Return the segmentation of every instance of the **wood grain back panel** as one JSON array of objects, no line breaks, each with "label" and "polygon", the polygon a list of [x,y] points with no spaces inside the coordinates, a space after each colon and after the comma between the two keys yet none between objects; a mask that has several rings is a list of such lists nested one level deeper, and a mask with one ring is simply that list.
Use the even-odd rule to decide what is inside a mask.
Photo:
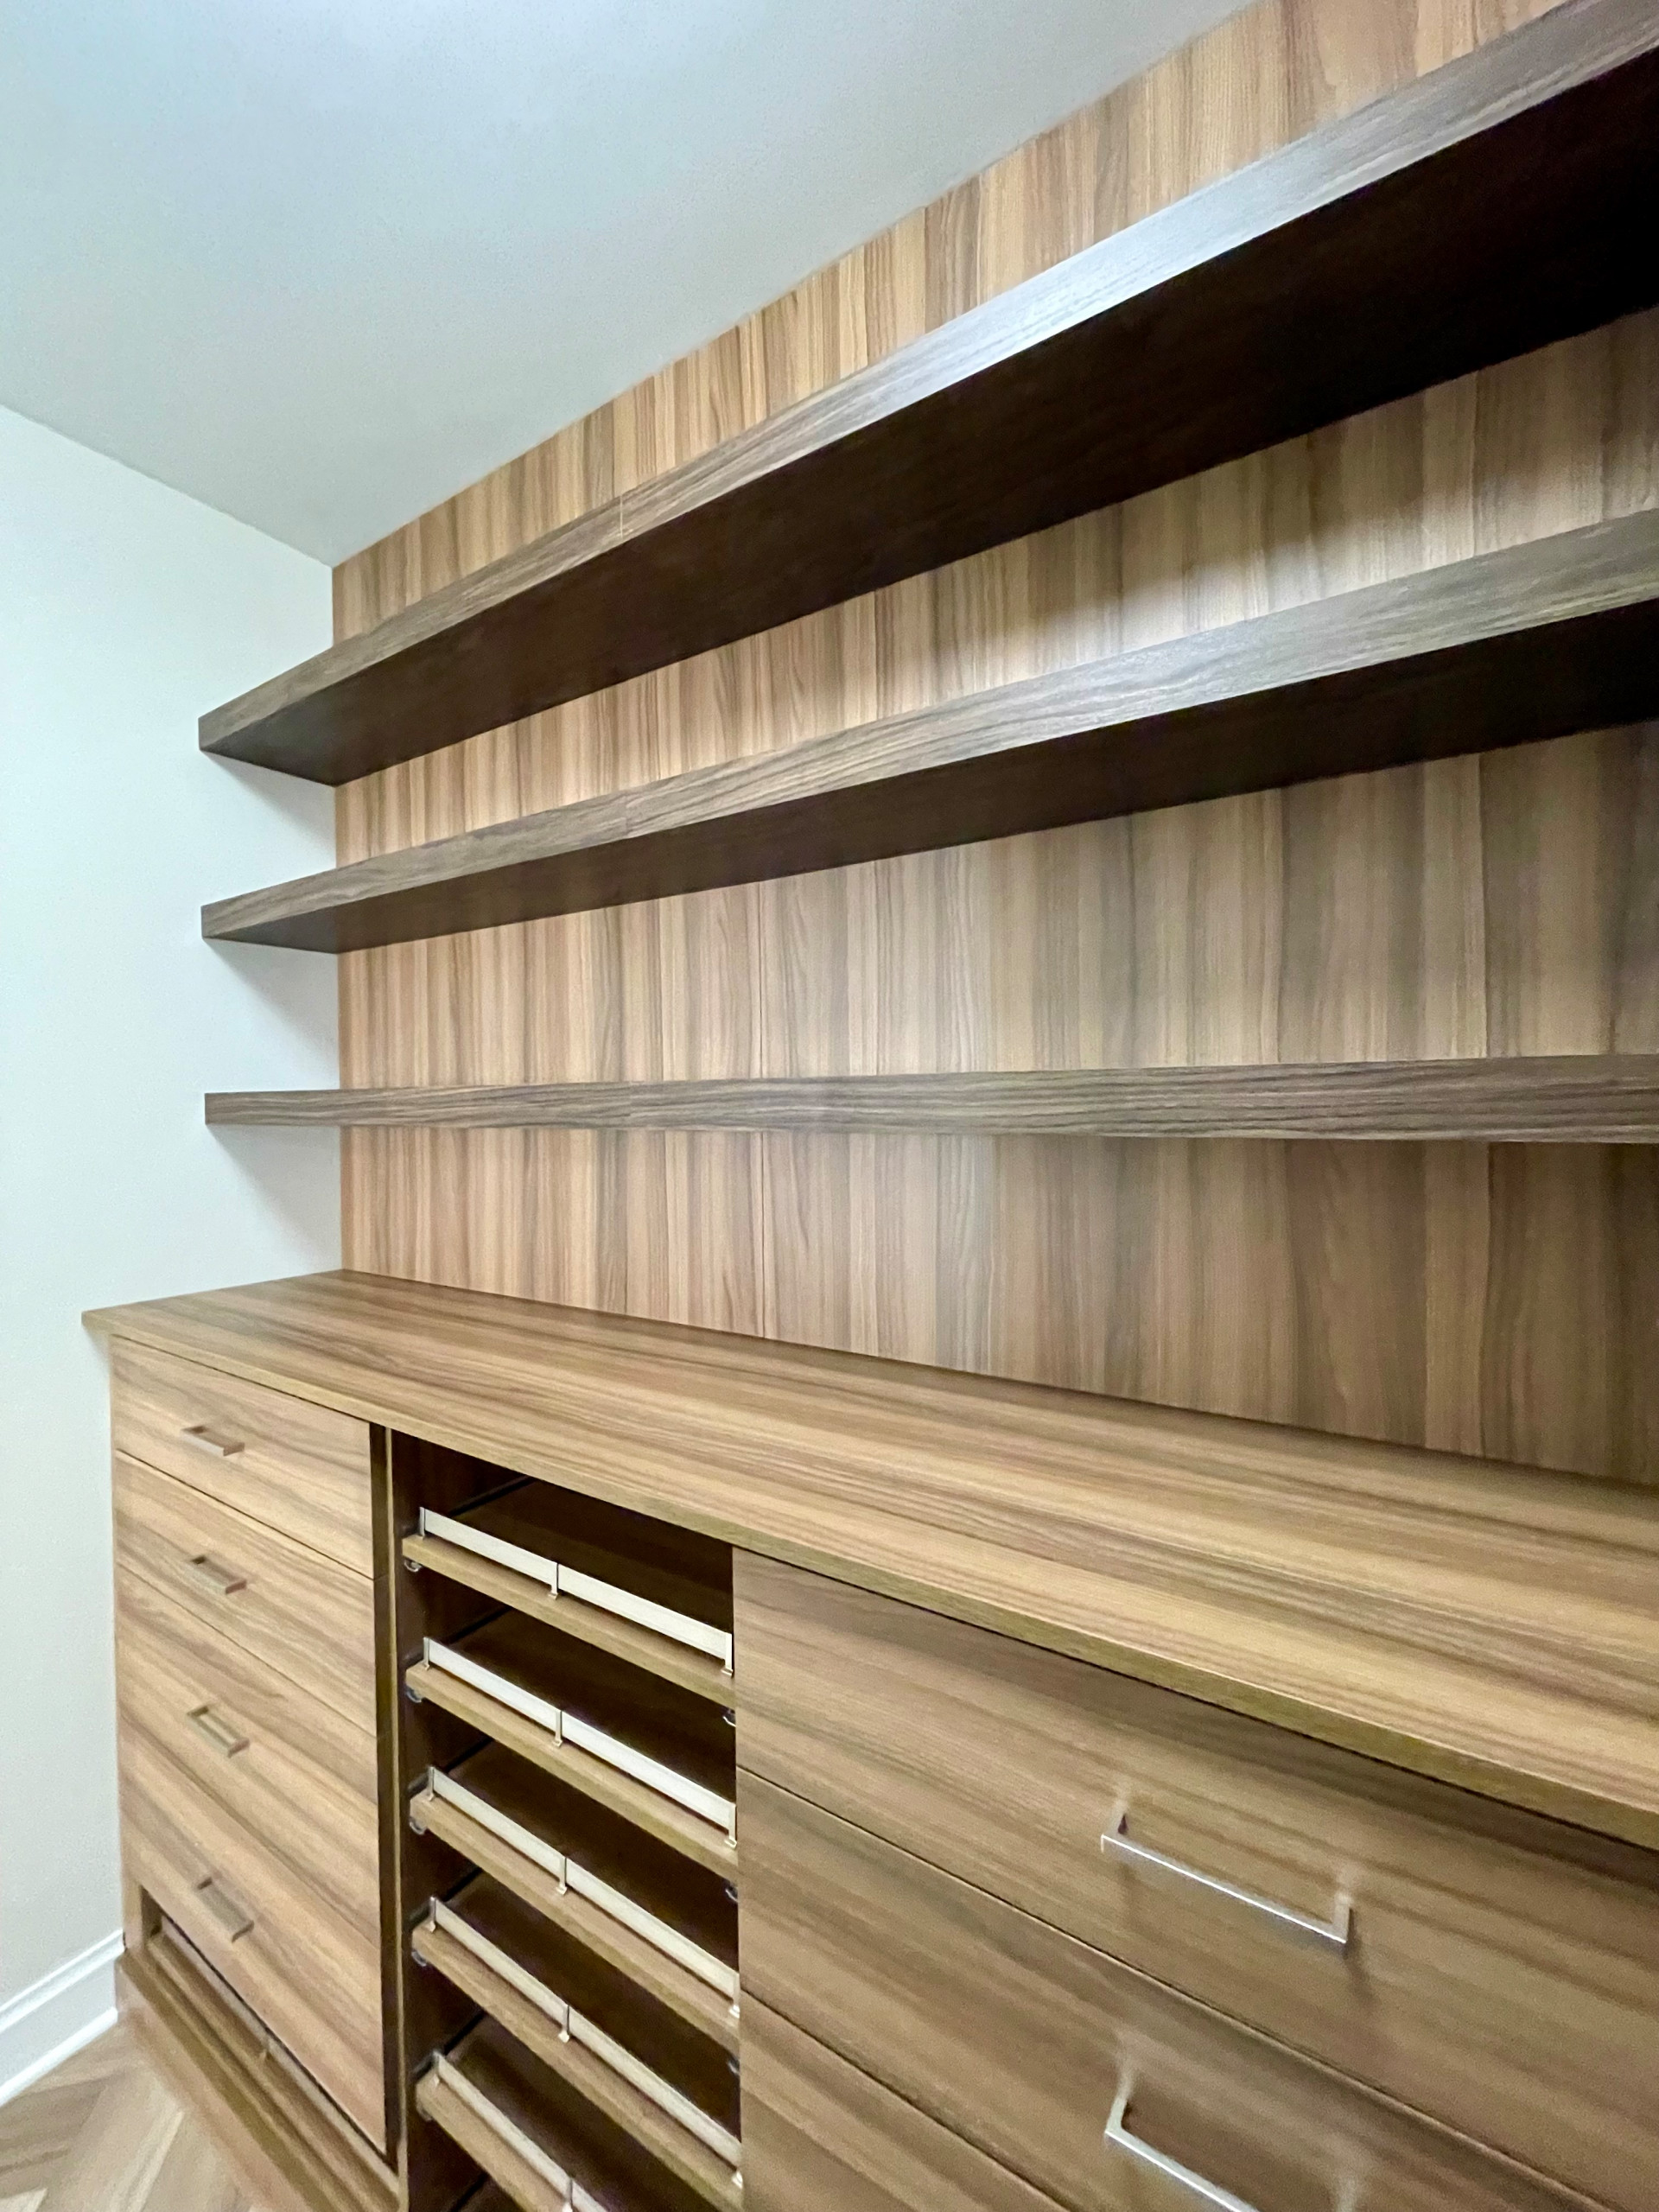
[{"label": "wood grain back panel", "polygon": [[[380,1129],[346,1134],[342,1183],[347,1264],[376,1271],[1640,1480],[1651,1478],[1659,1414],[1637,1386],[1659,1288],[1659,1160],[1617,1151],[1401,1147],[1384,1161],[1339,1147],[879,1135]],[[342,1080],[353,1084],[486,1084],[1466,1056],[1659,1047],[1659,895],[1643,861],[1659,813],[1659,751],[1639,730],[1601,734],[747,887],[348,956],[340,963]],[[1659,496],[1659,316],[1643,315],[362,781],[340,796],[340,858],[385,851],[1652,505]],[[350,562],[336,573],[337,633],[349,636],[1226,171],[1541,11],[1528,0],[1262,0],[1200,41],[824,270],[779,302]]]}]

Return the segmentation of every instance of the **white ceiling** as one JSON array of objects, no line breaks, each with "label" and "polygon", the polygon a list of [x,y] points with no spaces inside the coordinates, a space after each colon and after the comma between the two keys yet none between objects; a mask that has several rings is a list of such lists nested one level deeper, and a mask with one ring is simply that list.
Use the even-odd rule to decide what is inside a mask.
[{"label": "white ceiling", "polygon": [[0,0],[0,402],[330,562],[385,532],[772,298],[807,272],[1126,77],[1237,4],[1239,0]]}]

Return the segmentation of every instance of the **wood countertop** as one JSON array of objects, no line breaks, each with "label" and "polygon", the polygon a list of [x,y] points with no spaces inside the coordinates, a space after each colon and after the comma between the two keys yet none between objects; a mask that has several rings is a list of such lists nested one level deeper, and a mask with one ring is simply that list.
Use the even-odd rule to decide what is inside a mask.
[{"label": "wood countertop", "polygon": [[1659,1494],[1579,1478],[360,1274],[337,1272],[100,1310],[87,1325],[824,1573],[1629,1840],[1659,1847]]}]

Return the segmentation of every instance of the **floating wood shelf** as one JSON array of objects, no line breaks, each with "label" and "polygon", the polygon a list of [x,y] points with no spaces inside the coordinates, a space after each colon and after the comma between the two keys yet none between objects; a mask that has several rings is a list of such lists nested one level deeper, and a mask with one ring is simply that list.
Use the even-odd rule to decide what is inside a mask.
[{"label": "floating wood shelf", "polygon": [[213,1125],[873,1131],[1183,1137],[1625,1143],[1659,1143],[1659,1055],[1581,1055],[1435,1061],[1183,1067],[703,1082],[209,1094],[206,1118]]},{"label": "floating wood shelf", "polygon": [[1659,293],[1648,212],[1659,199],[1659,14],[1648,0],[1568,0],[1568,4],[1153,215],[860,372],[203,717],[205,750],[337,784],[1020,536],[1651,304]]},{"label": "floating wood shelf", "polygon": [[1643,512],[762,753],[480,829],[209,905],[202,913],[206,938],[337,952],[820,869],[1202,798],[1629,722],[1659,710],[1659,512]]}]

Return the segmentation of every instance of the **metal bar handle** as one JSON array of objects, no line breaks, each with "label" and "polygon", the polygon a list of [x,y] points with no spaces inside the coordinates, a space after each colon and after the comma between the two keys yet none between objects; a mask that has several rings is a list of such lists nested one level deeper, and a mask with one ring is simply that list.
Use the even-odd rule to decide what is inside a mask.
[{"label": "metal bar handle", "polygon": [[1352,1937],[1353,1903],[1346,1894],[1338,1894],[1330,1920],[1322,1920],[1297,1911],[1128,1839],[1127,1807],[1119,1808],[1111,1828],[1101,1837],[1102,1850],[1130,1864],[1171,1874],[1264,1915],[1286,1933],[1330,1946],[1339,1952],[1345,1952]]},{"label": "metal bar handle", "polygon": [[250,1739],[214,1712],[211,1706],[203,1706],[189,1713],[187,1717],[190,1723],[210,1746],[227,1758],[233,1757],[249,1748]]},{"label": "metal bar handle", "polygon": [[1255,2207],[1176,2160],[1129,2131],[1126,2122],[1133,2083],[1126,2078],[1121,2078],[1104,2134],[1106,2143],[1150,2167],[1221,2212],[1258,2212]]},{"label": "metal bar handle", "polygon": [[186,1560],[184,1563],[186,1572],[216,1595],[228,1597],[246,1588],[247,1577],[224,1567],[204,1553]]},{"label": "metal bar handle", "polygon": [[182,1440],[221,1459],[228,1459],[239,1453],[245,1448],[244,1440],[204,1423],[187,1427],[180,1432]]},{"label": "metal bar handle", "polygon": [[197,1892],[219,1924],[229,1941],[233,1944],[251,1931],[255,1924],[253,1916],[227,1891],[221,1888],[215,1876],[208,1875],[197,1885]]}]

